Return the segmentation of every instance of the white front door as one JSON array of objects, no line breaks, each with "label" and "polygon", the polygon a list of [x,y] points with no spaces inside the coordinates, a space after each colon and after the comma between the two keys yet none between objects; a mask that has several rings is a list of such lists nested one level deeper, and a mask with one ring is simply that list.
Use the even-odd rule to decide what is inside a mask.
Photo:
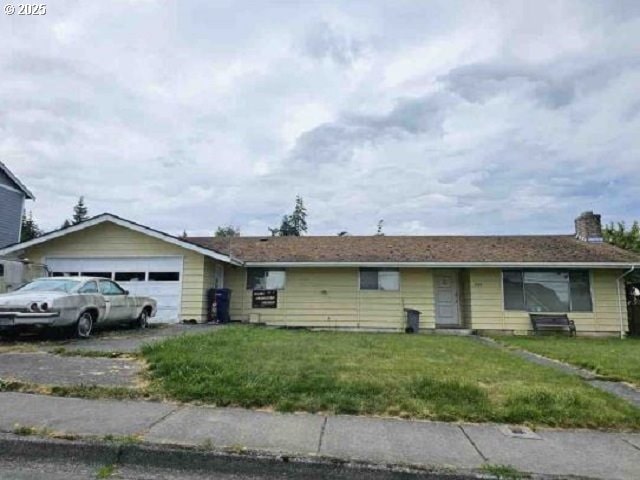
[{"label": "white front door", "polygon": [[439,271],[434,271],[436,326],[441,326],[448,327],[460,325],[459,305],[458,278],[458,271],[445,270]]}]

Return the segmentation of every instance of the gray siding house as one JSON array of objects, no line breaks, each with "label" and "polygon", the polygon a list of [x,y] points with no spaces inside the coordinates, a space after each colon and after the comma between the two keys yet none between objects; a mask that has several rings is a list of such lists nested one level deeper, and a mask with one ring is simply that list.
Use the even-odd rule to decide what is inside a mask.
[{"label": "gray siding house", "polygon": [[20,182],[2,162],[0,162],[0,248],[4,246],[20,242],[21,220],[24,209],[24,205],[25,199],[35,200],[35,196]]}]

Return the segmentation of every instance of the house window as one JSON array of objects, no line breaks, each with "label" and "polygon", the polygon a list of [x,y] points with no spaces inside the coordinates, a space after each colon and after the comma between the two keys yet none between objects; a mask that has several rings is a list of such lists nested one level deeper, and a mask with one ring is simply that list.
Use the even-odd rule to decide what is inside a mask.
[{"label": "house window", "polygon": [[4,277],[5,268],[3,264],[0,264],[0,277]]},{"label": "house window", "polygon": [[522,310],[532,312],[592,312],[592,304],[589,273],[585,271],[529,270],[508,270],[503,272],[503,283],[504,305],[506,310]]},{"label": "house window", "polygon": [[376,290],[395,291],[399,290],[399,271],[396,269],[386,269],[364,268],[360,270],[360,290]]},{"label": "house window", "polygon": [[286,272],[281,269],[249,268],[247,271],[247,281],[246,288],[249,290],[281,290],[285,288],[286,280]]}]

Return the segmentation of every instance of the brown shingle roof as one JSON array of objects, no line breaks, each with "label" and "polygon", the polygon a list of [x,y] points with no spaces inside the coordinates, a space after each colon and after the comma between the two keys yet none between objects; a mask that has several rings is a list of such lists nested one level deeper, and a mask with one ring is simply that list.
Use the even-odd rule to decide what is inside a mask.
[{"label": "brown shingle roof", "polygon": [[246,262],[428,262],[461,263],[627,263],[640,264],[640,256],[608,244],[597,244],[580,241],[569,235],[547,235],[543,236],[359,236],[247,237],[224,238],[192,237],[188,241],[232,256]]}]

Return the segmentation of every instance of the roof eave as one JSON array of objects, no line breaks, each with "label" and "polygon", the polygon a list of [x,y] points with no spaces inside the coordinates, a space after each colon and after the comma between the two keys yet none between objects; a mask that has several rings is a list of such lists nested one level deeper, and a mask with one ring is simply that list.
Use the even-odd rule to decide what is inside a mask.
[{"label": "roof eave", "polygon": [[11,172],[8,167],[6,167],[0,160],[0,168],[11,180],[19,189],[24,194],[27,199],[31,200],[35,200],[35,197],[29,189]]},{"label": "roof eave", "polygon": [[247,267],[302,268],[319,267],[317,268],[344,267],[419,268],[536,268],[586,268],[603,269],[640,268],[640,262],[369,262],[339,261],[317,262],[257,262],[248,261],[243,264]]}]

